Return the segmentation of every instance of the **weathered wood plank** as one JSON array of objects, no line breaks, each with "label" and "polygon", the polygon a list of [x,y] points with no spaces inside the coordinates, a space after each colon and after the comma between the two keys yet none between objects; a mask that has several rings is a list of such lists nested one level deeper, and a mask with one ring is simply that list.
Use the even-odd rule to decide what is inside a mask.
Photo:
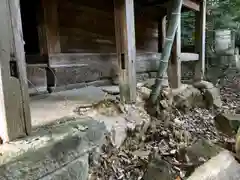
[{"label": "weathered wood plank", "polygon": [[[108,68],[106,67],[111,66],[112,67],[117,66],[117,61],[116,54],[114,53],[60,53],[56,54],[50,54],[49,57],[49,66],[53,68],[64,67],[74,67],[89,66],[93,65],[94,66],[103,67],[101,66]],[[136,56],[136,71],[139,72],[156,71],[157,67],[155,67],[158,63],[160,57],[161,59],[161,53],[149,53],[145,52],[147,53],[137,53]],[[183,61],[196,61],[199,59],[199,55],[195,53],[181,53],[180,60]]]},{"label": "weathered wood plank", "polygon": [[[104,9],[109,7],[101,8],[98,6],[98,2],[95,6],[95,1],[91,0],[71,1],[63,0],[59,5],[59,23],[61,42],[61,48],[62,52],[68,53],[72,52],[93,53],[112,53],[116,52],[115,38],[114,19],[114,8],[110,9],[110,11]],[[140,14],[135,17],[136,41],[136,47],[139,52],[147,51],[152,52],[157,52],[157,22],[156,20],[145,15]],[[105,4],[105,1],[101,3]]]},{"label": "weathered wood plank", "polygon": [[122,101],[126,103],[134,103],[136,100],[136,74],[135,65],[136,55],[135,36],[135,32],[134,9],[134,0],[114,0],[114,8],[115,26],[116,46],[119,72],[120,88],[120,96]]},{"label": "weathered wood plank", "polygon": [[[46,46],[45,44],[44,47],[47,47],[42,54],[47,55],[49,55],[51,53],[60,53],[61,51],[60,40],[58,19],[59,15],[58,10],[58,5],[59,1],[57,0],[40,0],[42,1],[43,15],[43,27],[42,31],[44,32],[42,39],[43,37],[42,43],[45,39]],[[55,86],[56,82],[55,76],[53,72],[54,72],[54,69],[50,69],[48,68],[46,69],[47,75],[47,85],[49,90],[51,86],[52,87]]]},{"label": "weathered wood plank", "polygon": [[200,5],[200,12],[196,12],[196,23],[199,23],[197,24],[196,25],[196,50],[198,54],[199,52],[199,61],[196,63],[195,74],[194,80],[197,81],[201,80],[204,78],[205,70],[205,51],[206,29],[205,31],[206,25],[206,0],[203,0]]},{"label": "weathered wood plank", "polygon": [[[110,79],[115,78],[118,74],[118,65],[116,55],[115,53],[109,54],[111,53],[90,53],[88,54],[74,53],[72,54],[60,54],[50,55],[50,59],[51,67],[55,69],[57,79],[56,83],[58,87],[59,86],[84,82],[88,82],[107,78]],[[155,53],[137,53],[136,60],[136,72],[139,73],[156,72],[159,64],[159,59],[161,58],[161,54]],[[197,61],[199,55],[195,54],[191,54],[188,57],[194,56]]]},{"label": "weathered wood plank", "polygon": [[[31,128],[31,123],[29,111],[28,94],[27,90],[26,77],[26,70],[21,29],[21,22],[19,4],[19,0],[2,0],[0,3],[0,22],[1,26],[0,37],[0,45],[1,49],[0,56],[0,99],[1,103],[0,108],[0,137],[1,141],[6,142],[17,138],[25,135],[30,132]],[[16,64],[18,71],[18,76],[11,76],[13,71],[10,68],[10,62],[12,59],[12,64]]]},{"label": "weathered wood plank", "polygon": [[48,62],[48,56],[44,55],[36,54],[38,55],[26,55],[26,63],[29,64],[47,64]]},{"label": "weathered wood plank", "polygon": [[42,6],[44,13],[44,30],[46,38],[47,48],[48,53],[59,53],[61,52],[60,41],[59,31],[58,16],[58,0],[41,0],[42,2]]},{"label": "weathered wood plank", "polygon": [[19,79],[21,94],[22,101],[21,101],[23,108],[23,117],[26,135],[31,133],[31,120],[29,104],[28,83],[27,79],[26,66],[25,56],[24,45],[22,29],[22,25],[20,9],[20,1],[18,0],[11,0],[13,1],[9,1],[11,19],[11,23],[13,35],[13,44],[14,52],[13,52],[17,62],[19,77],[18,76]]}]

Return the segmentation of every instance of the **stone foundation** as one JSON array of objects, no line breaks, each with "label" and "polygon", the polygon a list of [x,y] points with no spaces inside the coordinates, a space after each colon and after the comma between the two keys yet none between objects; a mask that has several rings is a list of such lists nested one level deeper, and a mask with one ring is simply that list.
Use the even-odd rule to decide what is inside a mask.
[{"label": "stone foundation", "polygon": [[7,144],[2,145],[1,150],[0,165],[0,179],[7,180],[57,180],[61,179],[82,180],[88,180],[89,157],[90,153],[102,145],[105,141],[106,128],[104,124],[88,118],[89,119],[76,119],[57,123],[48,127],[40,128],[30,137]]}]

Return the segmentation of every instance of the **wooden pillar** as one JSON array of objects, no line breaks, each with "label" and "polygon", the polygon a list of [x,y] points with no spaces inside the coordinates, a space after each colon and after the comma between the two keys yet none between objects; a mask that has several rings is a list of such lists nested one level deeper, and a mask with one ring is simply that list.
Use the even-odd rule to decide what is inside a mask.
[{"label": "wooden pillar", "polygon": [[22,30],[22,25],[21,20],[19,0],[0,0],[0,22],[1,26],[0,37],[0,50],[1,48],[0,57],[0,103],[1,101],[0,110],[0,135],[1,141],[6,142],[27,135],[31,132],[31,122],[29,104],[28,87],[27,85],[26,68]]},{"label": "wooden pillar", "polygon": [[179,25],[177,29],[172,50],[171,58],[169,62],[170,62],[169,67],[169,77],[170,87],[173,88],[179,88],[181,85],[181,58],[180,60],[181,54],[181,17],[180,15],[178,21]]},{"label": "wooden pillar", "polygon": [[119,76],[120,88],[120,94],[122,102],[127,103],[134,103],[136,100],[136,77],[135,62],[136,56],[135,37],[135,33],[134,10],[134,0],[114,0],[114,6],[115,26],[116,46],[120,77]]},{"label": "wooden pillar", "polygon": [[[42,2],[42,6],[41,15],[42,13],[40,29],[39,31],[40,39],[41,55],[49,57],[49,54],[60,53],[61,53],[60,39],[59,30],[58,15],[59,17],[58,10],[58,0],[41,0]],[[52,87],[55,86],[56,81],[54,73],[55,73],[54,69],[50,69],[50,67],[49,66],[46,70],[47,74],[47,87],[50,92]]]},{"label": "wooden pillar", "polygon": [[197,11],[196,13],[196,17],[195,22],[196,20],[195,31],[196,35],[195,40],[195,45],[196,53],[200,54],[199,55],[199,60],[196,64],[195,71],[194,80],[196,81],[200,81],[204,78],[205,70],[205,43],[206,36],[205,32],[206,22],[206,0],[203,0],[200,4],[200,11]]}]

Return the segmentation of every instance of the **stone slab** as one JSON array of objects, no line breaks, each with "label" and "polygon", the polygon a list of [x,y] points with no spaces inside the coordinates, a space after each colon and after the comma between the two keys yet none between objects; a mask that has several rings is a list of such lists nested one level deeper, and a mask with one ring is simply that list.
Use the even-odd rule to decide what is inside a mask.
[{"label": "stone slab", "polygon": [[100,87],[89,86],[84,88],[71,90],[44,95],[31,98],[30,105],[31,110],[32,124],[34,127],[42,125],[45,125],[59,119],[63,118],[67,116],[71,116],[75,117],[76,115],[77,114],[73,111],[77,108],[81,106],[82,107],[91,106],[105,99],[105,92],[102,91]]},{"label": "stone slab", "polygon": [[240,178],[240,167],[238,163],[233,157],[230,152],[226,151],[223,151],[217,155],[195,170],[195,172],[186,180],[239,180]]},{"label": "stone slab", "polygon": [[119,86],[102,86],[101,88],[103,91],[108,93],[109,94],[116,95],[120,93]]},{"label": "stone slab", "polygon": [[240,125],[240,114],[223,113],[221,113],[214,117],[214,121],[217,129],[223,133],[229,136],[232,136],[236,134]]},{"label": "stone slab", "polygon": [[41,128],[34,134],[26,139],[11,143],[10,148],[8,144],[4,144],[2,149],[2,156],[0,156],[0,179],[5,180],[37,180],[57,171],[72,162],[90,152],[97,147],[102,145],[105,141],[106,128],[104,124],[93,120],[89,118],[90,119],[77,119],[64,122],[60,122],[50,126]]},{"label": "stone slab", "polygon": [[73,161],[62,168],[51,174],[47,175],[47,176],[40,179],[38,180],[87,180],[88,178],[89,163],[88,162],[88,154],[85,154],[85,155]]}]

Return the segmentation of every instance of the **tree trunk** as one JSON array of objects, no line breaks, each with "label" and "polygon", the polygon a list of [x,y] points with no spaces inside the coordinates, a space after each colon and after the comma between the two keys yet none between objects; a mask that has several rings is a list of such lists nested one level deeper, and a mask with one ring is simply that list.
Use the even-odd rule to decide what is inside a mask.
[{"label": "tree trunk", "polygon": [[169,20],[169,24],[167,29],[167,33],[166,37],[164,41],[165,42],[163,48],[162,56],[161,57],[157,75],[155,82],[155,84],[152,89],[151,95],[150,96],[150,100],[152,104],[155,104],[159,96],[163,81],[163,77],[167,70],[169,58],[170,58],[172,48],[174,39],[179,23],[179,18],[181,18],[181,12],[182,4],[182,0],[173,0],[171,5],[172,5],[171,9],[171,14]]}]

